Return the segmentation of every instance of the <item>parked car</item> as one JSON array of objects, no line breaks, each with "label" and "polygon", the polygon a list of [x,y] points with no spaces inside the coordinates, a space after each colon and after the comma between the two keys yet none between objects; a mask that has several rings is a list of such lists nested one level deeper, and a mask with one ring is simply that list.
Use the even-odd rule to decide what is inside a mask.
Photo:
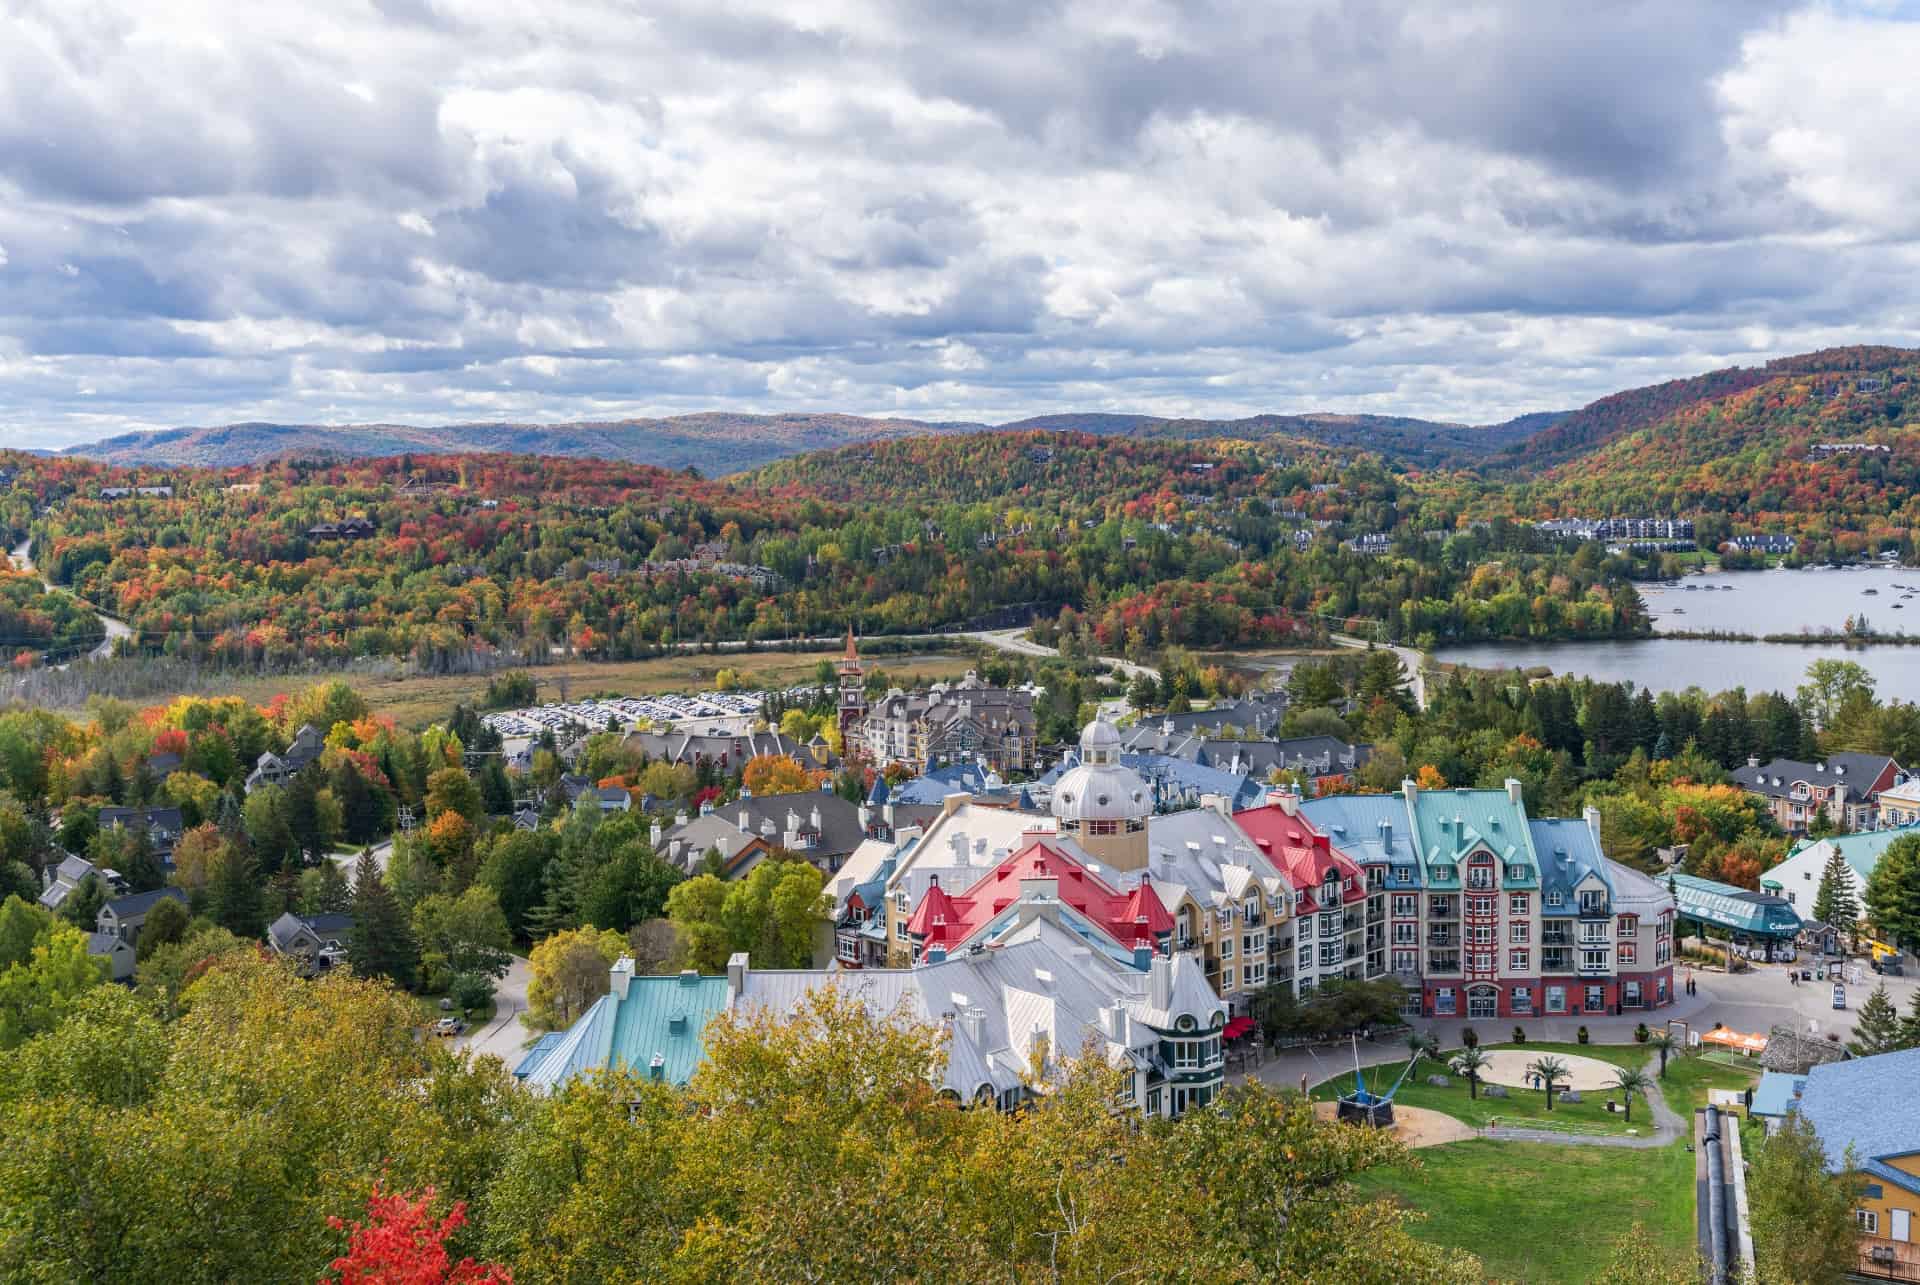
[{"label": "parked car", "polygon": [[1833,986],[1832,1007],[1838,1010],[1843,1010],[1847,1007],[1845,986],[1837,983]]},{"label": "parked car", "polygon": [[442,1037],[452,1037],[463,1033],[466,1028],[466,1023],[462,1018],[450,1016],[440,1019],[435,1026],[435,1035]]}]

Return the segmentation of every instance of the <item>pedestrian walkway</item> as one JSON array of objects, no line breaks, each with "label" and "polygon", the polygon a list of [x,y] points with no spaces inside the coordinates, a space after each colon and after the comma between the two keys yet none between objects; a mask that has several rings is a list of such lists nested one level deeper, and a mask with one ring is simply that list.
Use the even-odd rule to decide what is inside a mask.
[{"label": "pedestrian walkway", "polygon": [[[1494,1140],[1570,1145],[1615,1147],[1631,1149],[1653,1149],[1666,1146],[1682,1135],[1686,1123],[1665,1104],[1662,1091],[1657,1080],[1642,1102],[1650,1111],[1654,1126],[1652,1133],[1639,1135],[1577,1133],[1535,1128],[1487,1128],[1480,1131],[1479,1136]],[[1651,1059],[1647,1068],[1650,1074],[1658,1070],[1658,1056]]]}]

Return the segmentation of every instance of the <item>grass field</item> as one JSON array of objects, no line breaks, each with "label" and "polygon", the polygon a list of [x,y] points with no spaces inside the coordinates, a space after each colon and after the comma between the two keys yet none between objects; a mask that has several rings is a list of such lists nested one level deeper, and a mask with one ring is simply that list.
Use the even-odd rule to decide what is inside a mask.
[{"label": "grass field", "polygon": [[[1414,1228],[1419,1237],[1479,1254],[1491,1279],[1533,1282],[1589,1281],[1619,1239],[1636,1221],[1663,1250],[1682,1260],[1694,1250],[1693,1160],[1683,1141],[1655,1150],[1502,1142],[1477,1139],[1420,1151],[1418,1173],[1396,1170],[1363,1174],[1357,1182],[1367,1194],[1387,1196],[1428,1216]],[[1751,1068],[1674,1055],[1659,1086],[1666,1101],[1683,1118],[1705,1103],[1710,1088],[1748,1088],[1758,1077]],[[1458,1080],[1445,1091],[1409,1082],[1395,1100],[1437,1110],[1480,1126],[1492,1115],[1515,1120],[1526,1103],[1545,1121],[1540,1092],[1516,1090],[1508,1102],[1469,1101],[1465,1084]],[[1529,1051],[1581,1054],[1621,1065],[1644,1065],[1651,1054],[1640,1045],[1527,1045]],[[1579,1107],[1560,1104],[1553,1115],[1560,1124],[1598,1112],[1593,1132],[1623,1131],[1625,1122],[1604,1112],[1604,1094],[1595,1093]],[[1651,1126],[1650,1112],[1637,1106],[1635,1127]],[[1337,1079],[1313,1093],[1345,1086]]]},{"label": "grass field", "polygon": [[[1554,1109],[1548,1112],[1543,1091],[1508,1086],[1509,1098],[1488,1098],[1484,1081],[1477,1099],[1471,1097],[1467,1079],[1425,1059],[1394,1097],[1397,1103],[1439,1111],[1480,1129],[1498,1119],[1504,1126],[1547,1127],[1587,1133],[1624,1134],[1630,1129],[1643,1133],[1652,1129],[1651,1114],[1637,1098],[1632,1122],[1606,1110],[1606,1092],[1587,1091],[1579,1103],[1567,1103],[1556,1094]],[[1481,1046],[1487,1049],[1517,1049],[1533,1057],[1553,1054],[1585,1056],[1623,1066],[1644,1065],[1649,1054],[1641,1047],[1531,1043],[1524,1045]],[[1315,1088],[1310,1095],[1317,1100],[1333,1100],[1351,1087],[1351,1076],[1338,1076]],[[1382,1089],[1398,1075],[1405,1063],[1369,1072],[1369,1086]],[[1445,1073],[1452,1082],[1445,1089],[1425,1084],[1427,1076]],[[1385,1081],[1380,1079],[1381,1070],[1388,1072]]]},{"label": "grass field", "polygon": [[1417,1237],[1478,1254],[1490,1279],[1531,1282],[1584,1282],[1592,1279],[1616,1242],[1636,1222],[1663,1250],[1683,1260],[1693,1249],[1693,1158],[1682,1143],[1654,1150],[1496,1142],[1476,1139],[1419,1151],[1418,1172],[1383,1170],[1361,1174],[1355,1181],[1367,1195],[1389,1197],[1428,1216],[1412,1229]]},{"label": "grass field", "polygon": [[[639,695],[655,692],[711,690],[720,669],[733,669],[745,687],[790,686],[811,678],[820,660],[838,660],[839,649],[801,652],[744,652],[687,654],[634,661],[607,662],[573,661],[532,668],[541,702],[604,694]],[[478,704],[486,692],[488,674],[381,678],[354,676],[349,679],[377,712],[392,717],[400,726],[417,727],[444,718],[457,703]],[[915,679],[928,682],[960,676],[979,663],[973,655],[953,652],[884,654],[865,659],[870,669],[877,666],[896,678],[895,686],[910,687]],[[282,692],[300,689],[325,679],[325,675],[238,677],[223,685],[220,691],[263,704]],[[142,704],[164,704],[168,695],[142,697]]]}]

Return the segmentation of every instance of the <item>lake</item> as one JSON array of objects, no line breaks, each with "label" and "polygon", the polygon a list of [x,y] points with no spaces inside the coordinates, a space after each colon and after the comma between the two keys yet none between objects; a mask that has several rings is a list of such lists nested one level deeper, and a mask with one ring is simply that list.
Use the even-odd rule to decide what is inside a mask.
[{"label": "lake", "polygon": [[1645,583],[1639,589],[1657,632],[1719,631],[1759,635],[1842,630],[1847,617],[1865,612],[1879,633],[1910,632],[1920,636],[1920,596],[1902,599],[1907,589],[1920,589],[1920,568],[1878,567],[1844,571],[1830,568],[1719,573],[1686,577],[1677,588]]},{"label": "lake", "polygon": [[[1920,689],[1920,645],[1888,645],[1850,648],[1838,643],[1749,643],[1658,638],[1549,643],[1488,643],[1439,648],[1435,659],[1479,668],[1548,667],[1554,672],[1629,683],[1656,691],[1679,691],[1695,685],[1712,693],[1741,685],[1750,693],[1772,690],[1791,695],[1814,659],[1833,658],[1857,661],[1876,676],[1880,696],[1912,699]],[[1814,569],[1719,573],[1690,577],[1681,583],[1699,588],[1640,587],[1657,632],[1717,630],[1758,635],[1840,629],[1848,615],[1866,613],[1876,631],[1920,633],[1920,595],[1894,609],[1904,591],[1895,585],[1920,587],[1920,571],[1910,567],[1854,570]]]}]

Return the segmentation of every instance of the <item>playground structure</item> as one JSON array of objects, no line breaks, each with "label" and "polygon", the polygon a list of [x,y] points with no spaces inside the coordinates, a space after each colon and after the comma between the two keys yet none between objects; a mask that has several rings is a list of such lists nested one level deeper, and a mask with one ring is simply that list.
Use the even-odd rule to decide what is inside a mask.
[{"label": "playground structure", "polygon": [[1417,1064],[1422,1053],[1416,1051],[1385,1094],[1375,1094],[1368,1089],[1355,1040],[1353,1044],[1354,1058],[1354,1090],[1338,1099],[1336,1117],[1341,1122],[1360,1124],[1376,1128],[1390,1128],[1394,1126],[1393,1099],[1401,1085]]}]

